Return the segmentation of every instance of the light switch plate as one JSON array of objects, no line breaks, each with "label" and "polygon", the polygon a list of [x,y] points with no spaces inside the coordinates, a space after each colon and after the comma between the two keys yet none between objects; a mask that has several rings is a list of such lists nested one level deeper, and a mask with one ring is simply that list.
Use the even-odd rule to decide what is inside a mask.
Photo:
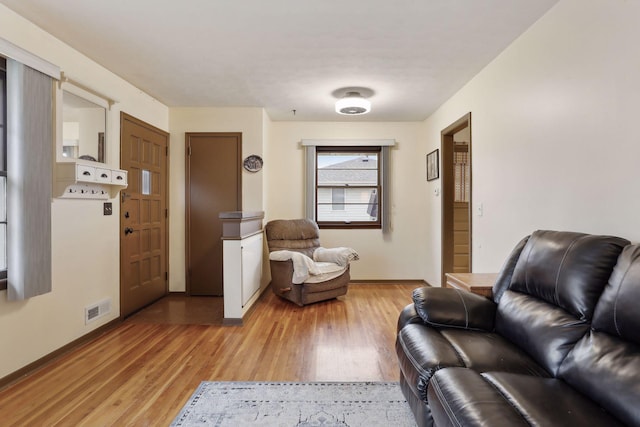
[{"label": "light switch plate", "polygon": [[112,215],[112,203],[110,202],[105,202],[103,205],[103,215]]}]

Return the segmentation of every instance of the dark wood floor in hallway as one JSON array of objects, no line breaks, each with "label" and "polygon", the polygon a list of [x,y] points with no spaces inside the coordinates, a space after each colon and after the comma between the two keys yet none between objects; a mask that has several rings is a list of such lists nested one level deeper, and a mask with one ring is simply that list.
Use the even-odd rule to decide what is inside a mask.
[{"label": "dark wood floor in hallway", "polygon": [[[396,322],[401,309],[411,301],[411,293],[417,284],[352,284],[346,296],[301,308],[275,296],[270,291],[266,291],[243,326],[224,326],[212,324],[190,324],[188,301],[177,301],[181,311],[171,320],[160,320],[168,312],[153,306],[145,310],[156,310],[155,315],[147,313],[134,316],[92,342],[66,355],[37,372],[0,392],[0,412],[3,426],[101,426],[124,425],[158,426],[170,423],[202,380],[237,381],[397,381],[399,376],[394,347]],[[201,308],[195,309],[199,316],[203,315]],[[208,323],[195,319],[193,323]]]}]

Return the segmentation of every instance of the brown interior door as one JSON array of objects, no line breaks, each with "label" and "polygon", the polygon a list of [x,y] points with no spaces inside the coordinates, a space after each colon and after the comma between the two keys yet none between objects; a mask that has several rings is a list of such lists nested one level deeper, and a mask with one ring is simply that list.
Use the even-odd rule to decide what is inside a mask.
[{"label": "brown interior door", "polygon": [[187,292],[191,295],[223,296],[223,271],[222,224],[219,218],[220,212],[241,210],[241,152],[242,146],[241,133],[186,133],[185,141],[186,145],[186,240]]},{"label": "brown interior door", "polygon": [[121,191],[120,197],[121,267],[121,316],[125,317],[167,294],[168,290],[167,281],[168,236],[167,229],[167,153],[169,134],[121,112],[121,168],[128,171],[128,188]]},{"label": "brown interior door", "polygon": [[[441,131],[442,187],[442,238],[441,283],[443,287],[446,282],[445,273],[452,273],[471,272],[472,258],[471,184],[471,113],[469,113]],[[464,183],[465,191],[459,192],[459,176],[456,172],[455,159],[457,148],[454,135],[464,130],[468,130],[467,147],[458,149],[466,153],[465,163],[469,170],[463,175],[467,178]],[[463,193],[468,195],[460,197]]]},{"label": "brown interior door", "polygon": [[451,272],[456,273],[466,273],[470,272],[470,267],[469,228],[470,222],[469,203],[455,201],[453,209],[453,263]]}]

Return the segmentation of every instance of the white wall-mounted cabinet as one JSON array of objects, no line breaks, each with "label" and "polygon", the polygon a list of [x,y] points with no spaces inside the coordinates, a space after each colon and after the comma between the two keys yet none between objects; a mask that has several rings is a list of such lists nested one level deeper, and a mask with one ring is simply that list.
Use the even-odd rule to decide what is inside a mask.
[{"label": "white wall-mounted cabinet", "polygon": [[56,165],[56,179],[54,191],[54,195],[59,198],[100,199],[106,199],[116,197],[119,191],[126,188],[128,184],[127,171],[110,168],[105,164],[70,162],[58,162]]}]

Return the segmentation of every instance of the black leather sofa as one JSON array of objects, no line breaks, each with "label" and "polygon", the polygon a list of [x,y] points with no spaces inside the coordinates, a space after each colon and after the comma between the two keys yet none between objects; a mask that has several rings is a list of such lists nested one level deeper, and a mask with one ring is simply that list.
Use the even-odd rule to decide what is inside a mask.
[{"label": "black leather sofa", "polygon": [[506,261],[493,288],[493,299],[454,289],[424,287],[414,290],[413,301],[402,312],[399,319],[396,349],[400,367],[400,385],[419,426],[516,426],[525,425],[548,426],[591,426],[640,425],[640,247],[620,238],[567,232],[537,231],[518,243]]}]

